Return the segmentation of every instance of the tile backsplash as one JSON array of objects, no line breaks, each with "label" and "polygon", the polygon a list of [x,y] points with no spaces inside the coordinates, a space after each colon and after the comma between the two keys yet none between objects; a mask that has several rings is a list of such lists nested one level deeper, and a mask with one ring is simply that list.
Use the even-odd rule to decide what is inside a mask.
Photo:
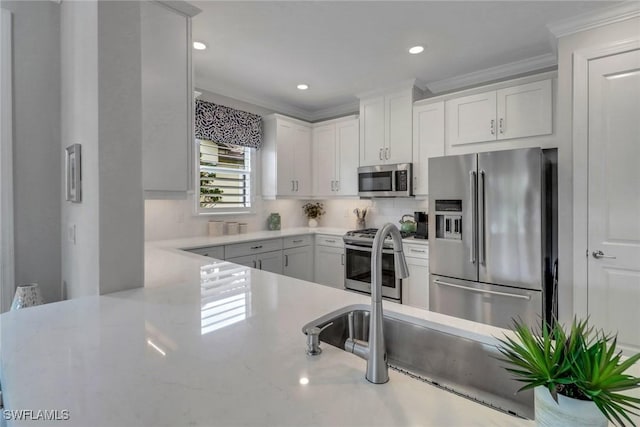
[{"label": "tile backsplash", "polygon": [[[158,240],[207,235],[208,231],[208,220],[222,220],[247,222],[249,232],[267,229],[267,218],[271,212],[279,212],[282,219],[282,228],[302,227],[308,225],[301,206],[307,201],[301,200],[262,200],[258,198],[255,203],[255,213],[242,215],[194,215],[193,195],[189,195],[185,200],[145,200],[145,241]],[[355,199],[340,199],[322,200],[326,213],[319,221],[319,226],[352,229],[356,227],[356,217],[352,210],[366,207],[368,211],[366,222],[367,227],[379,227],[388,222],[397,224],[403,214],[411,214],[415,211],[428,211],[428,201],[406,198],[365,200]]]}]

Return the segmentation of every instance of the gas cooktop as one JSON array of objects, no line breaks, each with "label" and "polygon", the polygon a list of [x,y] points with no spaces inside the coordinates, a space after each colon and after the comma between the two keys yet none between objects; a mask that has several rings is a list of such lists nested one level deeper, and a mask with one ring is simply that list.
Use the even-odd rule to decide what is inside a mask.
[{"label": "gas cooktop", "polygon": [[[370,228],[366,229],[348,231],[343,237],[343,240],[347,243],[366,243],[370,245],[372,244],[376,234],[378,230],[377,228]],[[413,233],[404,232],[400,232],[402,238],[410,237]],[[391,236],[389,235],[385,237],[386,242],[391,240]]]}]

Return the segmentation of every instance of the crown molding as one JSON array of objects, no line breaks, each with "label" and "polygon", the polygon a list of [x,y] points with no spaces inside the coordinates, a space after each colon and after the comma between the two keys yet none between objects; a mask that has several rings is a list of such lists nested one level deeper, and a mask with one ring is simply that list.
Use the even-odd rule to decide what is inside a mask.
[{"label": "crown molding", "polygon": [[425,89],[425,84],[421,81],[417,79],[413,78],[398,82],[371,90],[363,92],[356,94],[356,97],[360,99],[383,95],[390,92],[394,92],[402,90],[412,90],[415,86],[422,91]]},{"label": "crown molding", "polygon": [[569,35],[591,29],[615,23],[640,16],[640,1],[627,1],[621,4],[603,9],[593,10],[577,16],[551,23],[547,25],[548,30],[557,38],[563,37]]},{"label": "crown molding", "polygon": [[310,121],[315,122],[322,121],[328,119],[340,117],[353,114],[359,114],[359,101],[355,101],[353,102],[344,104],[315,111],[312,113],[310,113],[311,118]]},{"label": "crown molding", "polygon": [[427,83],[427,87],[431,92],[435,94],[480,84],[534,71],[539,70],[557,65],[557,56],[551,53],[530,58],[523,60],[497,66],[437,81]]}]

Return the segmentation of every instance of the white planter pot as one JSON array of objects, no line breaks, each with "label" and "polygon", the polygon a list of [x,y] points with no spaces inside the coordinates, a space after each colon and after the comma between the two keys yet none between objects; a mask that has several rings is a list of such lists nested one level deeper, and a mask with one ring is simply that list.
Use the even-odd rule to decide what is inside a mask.
[{"label": "white planter pot", "polygon": [[308,221],[308,226],[312,228],[314,228],[318,226],[318,221],[316,219],[310,218]]},{"label": "white planter pot", "polygon": [[535,401],[535,418],[536,426],[543,427],[607,427],[608,422],[605,416],[592,401],[585,401],[558,395],[558,402],[556,403],[547,388],[541,387],[536,387],[534,391]]}]

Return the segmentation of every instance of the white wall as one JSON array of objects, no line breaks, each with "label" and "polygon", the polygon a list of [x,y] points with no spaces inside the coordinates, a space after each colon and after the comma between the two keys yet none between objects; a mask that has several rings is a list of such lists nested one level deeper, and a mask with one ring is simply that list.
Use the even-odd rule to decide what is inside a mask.
[{"label": "white wall", "polygon": [[[82,202],[77,204],[64,201],[62,205],[62,273],[67,297],[74,298],[86,295],[96,295],[142,286],[144,261],[143,242],[143,202],[141,178],[140,36],[139,7],[137,2],[86,2],[61,2],[62,114],[62,149],[73,143],[82,143]],[[68,238],[68,232],[75,228],[75,243]]]},{"label": "white wall", "polygon": [[[563,37],[558,40],[558,121],[557,126],[559,146],[558,184],[559,202],[559,308],[560,320],[564,322],[570,321],[574,313],[573,300],[573,266],[578,257],[583,256],[585,248],[574,253],[573,217],[574,213],[573,182],[573,144],[572,140],[573,76],[572,67],[573,55],[575,51],[589,47],[602,46],[617,42],[640,37],[640,19],[636,18]],[[578,212],[575,214],[586,215],[586,212]]]},{"label": "white wall", "polygon": [[14,177],[15,279],[16,283],[38,282],[46,302],[58,301],[61,297],[60,238],[60,220],[61,190],[58,178],[62,172],[59,160],[60,146],[60,38],[59,5],[50,1],[3,1],[1,7],[13,12],[13,46],[14,152],[13,163]]}]

